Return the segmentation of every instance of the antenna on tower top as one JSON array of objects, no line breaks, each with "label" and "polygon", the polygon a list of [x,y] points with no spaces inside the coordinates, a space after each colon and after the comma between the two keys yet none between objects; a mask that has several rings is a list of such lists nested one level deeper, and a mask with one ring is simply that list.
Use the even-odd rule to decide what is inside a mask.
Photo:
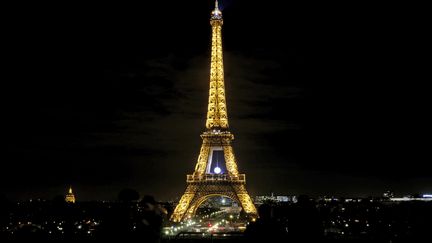
[{"label": "antenna on tower top", "polygon": [[212,19],[222,19],[222,13],[219,8],[218,0],[215,0],[215,8],[212,12]]}]

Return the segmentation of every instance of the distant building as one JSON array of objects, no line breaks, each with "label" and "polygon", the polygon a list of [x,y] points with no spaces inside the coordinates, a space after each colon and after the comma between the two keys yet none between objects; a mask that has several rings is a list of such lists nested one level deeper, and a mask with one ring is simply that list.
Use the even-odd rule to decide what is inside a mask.
[{"label": "distant building", "polygon": [[70,187],[68,191],[68,192],[65,197],[65,201],[68,203],[75,203],[75,197],[72,190],[72,187]]},{"label": "distant building", "polygon": [[279,202],[289,202],[290,200],[291,199],[287,196],[276,196],[276,200]]},{"label": "distant building", "polygon": [[394,193],[391,191],[387,191],[383,193],[383,197],[386,198],[394,198]]},{"label": "distant building", "polygon": [[428,201],[432,202],[432,195],[428,194],[427,194],[420,195],[414,196],[410,195],[407,195],[402,197],[396,198],[395,197],[391,198],[390,197],[390,201],[395,202],[412,201]]},{"label": "distant building", "polygon": [[283,195],[276,196],[272,194],[270,196],[266,195],[260,196],[256,196],[255,199],[255,204],[262,204],[266,202],[283,203],[291,202],[296,203],[297,201],[297,197],[295,196],[281,196]]}]

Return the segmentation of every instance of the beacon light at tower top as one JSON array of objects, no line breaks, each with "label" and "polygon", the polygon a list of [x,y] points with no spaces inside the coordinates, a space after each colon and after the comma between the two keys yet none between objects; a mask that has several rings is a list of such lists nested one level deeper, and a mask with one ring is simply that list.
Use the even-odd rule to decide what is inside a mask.
[{"label": "beacon light at tower top", "polygon": [[212,12],[212,19],[221,19],[222,17],[222,12],[220,11],[218,1],[216,0],[215,3],[215,8]]}]

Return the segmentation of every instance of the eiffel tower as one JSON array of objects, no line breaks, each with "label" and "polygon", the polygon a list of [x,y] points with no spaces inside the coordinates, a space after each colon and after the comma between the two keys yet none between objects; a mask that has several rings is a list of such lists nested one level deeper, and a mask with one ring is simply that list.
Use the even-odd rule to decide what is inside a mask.
[{"label": "eiffel tower", "polygon": [[209,98],[206,125],[206,130],[201,136],[203,141],[193,175],[187,175],[187,187],[184,193],[170,218],[173,222],[179,222],[193,216],[200,205],[210,197],[219,196],[224,196],[230,198],[238,203],[251,220],[255,220],[258,216],[257,211],[245,187],[246,183],[245,174],[239,174],[237,165],[232,146],[232,142],[234,138],[233,134],[229,132],[227,109],[225,95],[222,41],[221,33],[223,22],[222,13],[219,8],[217,0],[216,0],[215,7],[211,14],[210,23],[212,27],[212,36],[211,59],[210,81]]}]

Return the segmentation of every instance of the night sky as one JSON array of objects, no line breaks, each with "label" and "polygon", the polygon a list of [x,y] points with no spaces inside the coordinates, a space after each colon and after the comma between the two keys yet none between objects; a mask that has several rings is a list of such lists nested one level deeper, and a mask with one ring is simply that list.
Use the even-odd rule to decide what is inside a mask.
[{"label": "night sky", "polygon": [[[184,193],[186,173],[192,173],[198,156],[207,108],[209,77],[210,32],[209,17],[214,3],[210,0],[164,1],[133,5],[59,6],[19,6],[9,8],[2,32],[2,138],[5,150],[1,155],[0,193],[11,199],[24,199],[32,197],[51,198],[58,194],[64,194],[69,184],[74,187],[78,200],[114,199],[121,188],[134,188],[142,194],[152,194],[159,200],[173,199]],[[272,193],[290,195],[294,194],[354,196],[378,195],[388,189],[398,194],[432,192],[431,160],[430,75],[430,43],[427,38],[430,27],[424,29],[422,17],[403,9],[393,9],[389,6],[302,6],[281,1],[261,1],[221,0],[224,17],[223,35],[226,89],[230,128],[236,138],[234,146],[240,171],[247,174],[248,190],[252,196]]]}]

